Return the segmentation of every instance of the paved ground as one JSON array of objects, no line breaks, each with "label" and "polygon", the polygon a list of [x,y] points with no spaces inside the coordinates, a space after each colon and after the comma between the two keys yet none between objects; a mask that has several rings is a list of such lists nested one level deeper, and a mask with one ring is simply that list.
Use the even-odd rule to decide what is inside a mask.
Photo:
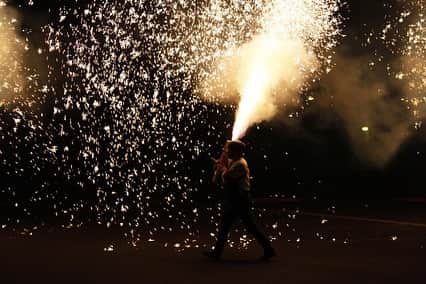
[{"label": "paved ground", "polygon": [[[299,212],[296,219],[287,233],[273,242],[280,256],[267,263],[256,261],[262,250],[256,245],[251,245],[248,250],[242,251],[235,248],[228,248],[222,262],[216,262],[203,258],[200,254],[203,248],[191,248],[180,251],[170,247],[164,248],[162,242],[145,243],[135,249],[120,241],[115,242],[114,250],[109,252],[104,250],[111,238],[108,232],[101,232],[96,229],[73,231],[56,230],[52,232],[41,231],[30,237],[6,231],[0,232],[0,283],[183,283],[277,283],[426,283],[426,203],[413,203],[409,201],[397,202],[361,202],[349,204],[341,202],[332,202],[318,206],[313,203],[303,205],[291,204],[293,212]],[[278,204],[270,206],[263,204],[267,208],[266,212],[282,205]],[[206,235],[206,243],[210,239]]]}]

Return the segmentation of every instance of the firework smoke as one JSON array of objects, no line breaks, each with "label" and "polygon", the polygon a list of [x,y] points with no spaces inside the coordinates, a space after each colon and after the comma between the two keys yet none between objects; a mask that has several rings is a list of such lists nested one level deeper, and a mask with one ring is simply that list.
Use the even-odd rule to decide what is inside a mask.
[{"label": "firework smoke", "polygon": [[[242,137],[250,125],[270,119],[275,115],[280,105],[286,103],[287,100],[299,90],[305,77],[303,70],[316,70],[318,63],[315,57],[307,52],[302,43],[289,40],[277,40],[272,37],[271,38],[259,37],[244,48],[241,58],[241,71],[238,80],[240,87],[238,88],[241,95],[233,131],[232,139],[238,139]],[[281,90],[276,90],[278,86]]]},{"label": "firework smoke", "polygon": [[[368,57],[353,57],[346,55],[337,55],[335,61],[336,65],[333,71],[320,82],[324,87],[317,99],[319,107],[318,117],[326,118],[330,111],[330,106],[333,106],[333,113],[337,114],[340,125],[345,129],[350,143],[356,156],[361,160],[371,165],[381,167],[385,165],[394,155],[403,141],[409,137],[409,129],[413,119],[403,105],[399,97],[392,93],[386,74],[372,71],[368,63],[373,59]],[[326,124],[331,122],[325,119],[320,122]],[[337,119],[334,116],[333,121]]]},{"label": "firework smoke", "polygon": [[350,54],[346,51],[352,49],[343,45],[335,59],[335,66],[332,72],[322,78],[320,95],[316,97],[318,109],[313,108],[312,111],[318,111],[318,116],[325,119],[320,121],[325,125],[329,123],[335,123],[335,117],[328,121],[328,116],[332,105],[332,112],[338,116],[339,125],[344,127],[355,155],[362,161],[372,166],[380,168],[386,166],[398,151],[403,143],[412,136],[414,131],[422,126],[422,121],[426,117],[425,100],[426,37],[425,30],[424,6],[421,1],[401,1],[398,7],[391,6],[384,8],[385,17],[381,29],[366,32],[366,37],[362,44],[365,48],[372,45],[375,56],[368,54],[362,56]]},{"label": "firework smoke", "polygon": [[25,39],[20,37],[17,32],[19,23],[18,14],[15,10],[7,6],[5,2],[0,1],[0,43],[1,41],[0,50],[0,104],[5,103],[9,101],[22,92],[23,88],[24,80],[22,72],[22,68],[23,54],[24,56],[26,46]]},{"label": "firework smoke", "polygon": [[239,103],[233,131],[233,139],[241,138],[250,125],[270,119],[295,95],[308,86],[311,80],[315,80],[320,74],[324,65],[330,65],[330,52],[336,44],[340,21],[337,14],[339,7],[339,1],[311,0],[307,1],[277,0],[264,2],[261,7],[257,7],[256,18],[245,22],[255,22],[256,29],[252,30],[249,38],[240,45],[233,44],[229,49],[221,51],[223,58],[219,63],[215,73],[209,77],[207,85],[213,86],[214,92],[209,92],[207,96],[210,100],[212,95],[215,99],[225,102],[235,100],[236,95]]},{"label": "firework smoke", "polygon": [[[375,51],[377,56],[354,57],[341,54],[336,62],[337,68],[335,73],[324,81],[325,93],[333,100],[325,103],[335,105],[335,110],[341,118],[347,131],[349,139],[358,157],[372,165],[380,167],[385,166],[408,138],[412,136],[414,130],[422,126],[422,120],[426,117],[425,100],[424,96],[426,89],[425,79],[426,57],[425,10],[422,1],[410,1],[401,1],[399,8],[389,6],[385,16],[384,23],[380,32],[369,32],[366,41],[366,45],[385,46],[381,51]],[[390,59],[384,59],[384,50],[391,54]]]}]

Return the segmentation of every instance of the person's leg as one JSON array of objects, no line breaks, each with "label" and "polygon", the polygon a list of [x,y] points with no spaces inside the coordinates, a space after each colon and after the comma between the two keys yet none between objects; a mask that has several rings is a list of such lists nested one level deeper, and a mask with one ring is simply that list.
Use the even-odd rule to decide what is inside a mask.
[{"label": "person's leg", "polygon": [[252,234],[256,240],[260,243],[264,250],[264,254],[263,259],[266,260],[276,255],[275,251],[272,246],[271,243],[265,235],[259,229],[254,219],[252,209],[252,203],[250,198],[248,197],[245,201],[240,208],[240,215],[243,223],[248,233]]},{"label": "person's leg", "polygon": [[245,227],[248,233],[252,234],[256,240],[260,243],[265,250],[271,248],[271,244],[269,240],[267,238],[259,229],[255,222],[251,212],[250,208],[245,208],[242,212],[241,217],[243,224]]},{"label": "person's leg", "polygon": [[212,250],[203,252],[204,255],[211,258],[216,259],[220,259],[227,240],[231,227],[237,216],[236,215],[234,210],[230,210],[230,208],[227,209],[229,210],[225,210],[220,224],[216,243],[214,249]]},{"label": "person's leg", "polygon": [[234,211],[232,210],[226,210],[220,224],[217,239],[217,241],[215,245],[214,252],[218,254],[220,256],[222,252],[226,243],[232,225],[235,220],[236,216]]}]

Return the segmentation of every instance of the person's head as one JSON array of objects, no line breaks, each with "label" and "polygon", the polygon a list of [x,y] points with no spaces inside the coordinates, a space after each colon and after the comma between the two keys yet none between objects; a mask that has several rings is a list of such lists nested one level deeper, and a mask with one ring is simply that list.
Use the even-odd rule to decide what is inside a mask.
[{"label": "person's head", "polygon": [[245,145],[242,141],[238,140],[227,141],[226,150],[227,148],[229,158],[234,160],[243,157],[245,150]]}]

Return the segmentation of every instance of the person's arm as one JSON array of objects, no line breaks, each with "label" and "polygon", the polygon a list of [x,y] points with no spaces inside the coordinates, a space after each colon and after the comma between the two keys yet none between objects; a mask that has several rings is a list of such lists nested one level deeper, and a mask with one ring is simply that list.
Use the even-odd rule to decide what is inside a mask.
[{"label": "person's arm", "polygon": [[223,174],[226,170],[228,166],[228,156],[226,152],[224,151],[223,151],[219,159],[212,159],[214,163],[214,167],[213,168],[214,172],[212,180],[213,183],[217,183],[222,176]]},{"label": "person's arm", "polygon": [[246,175],[246,169],[244,165],[240,162],[233,162],[230,167],[225,171],[223,175],[225,178],[229,178],[234,180],[238,180],[242,178]]}]

